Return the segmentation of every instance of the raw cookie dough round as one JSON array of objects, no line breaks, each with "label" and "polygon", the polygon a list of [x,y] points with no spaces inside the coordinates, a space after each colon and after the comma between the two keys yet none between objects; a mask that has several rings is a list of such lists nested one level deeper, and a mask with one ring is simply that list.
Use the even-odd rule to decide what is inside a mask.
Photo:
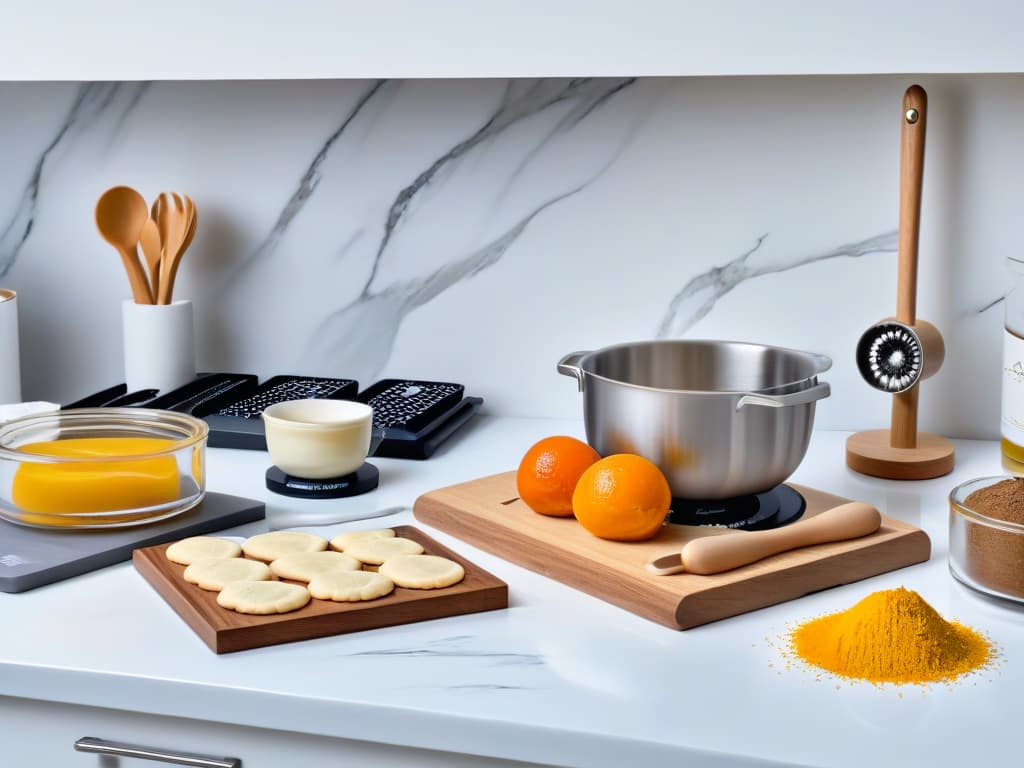
[{"label": "raw cookie dough round", "polygon": [[319,599],[341,602],[353,602],[371,600],[384,596],[392,592],[395,585],[390,579],[378,573],[362,571],[334,571],[316,576],[309,584],[308,588],[312,596]]},{"label": "raw cookie dough round", "polygon": [[211,558],[239,558],[242,553],[242,547],[236,542],[221,538],[204,536],[193,536],[173,543],[164,551],[167,559],[178,564],[189,565],[196,560]]},{"label": "raw cookie dough round", "polygon": [[392,529],[374,529],[368,530],[342,532],[330,540],[330,547],[338,551],[344,551],[353,542],[358,540],[390,538],[395,537],[395,531]]},{"label": "raw cookie dough round", "polygon": [[398,555],[387,559],[379,568],[379,573],[389,578],[398,586],[416,589],[431,589],[447,587],[461,581],[465,575],[463,566],[449,559],[433,555]]},{"label": "raw cookie dough round", "polygon": [[308,603],[311,597],[307,589],[299,585],[276,581],[236,581],[228,583],[217,597],[217,604],[240,613],[261,615],[286,613],[300,609]]},{"label": "raw cookie dough round", "polygon": [[183,577],[186,582],[192,583],[207,591],[220,591],[231,581],[261,581],[273,579],[273,575],[270,568],[264,563],[237,557],[231,558],[205,558],[193,561],[184,571]]},{"label": "raw cookie dough round", "polygon": [[358,571],[361,567],[361,562],[348,555],[333,551],[319,551],[315,552],[294,552],[283,556],[271,562],[270,569],[279,578],[308,582],[315,577],[333,571]]},{"label": "raw cookie dough round", "polygon": [[379,565],[389,558],[399,555],[420,555],[424,550],[420,544],[412,540],[399,537],[355,540],[349,543],[346,548],[345,553],[366,564]]},{"label": "raw cookie dough round", "polygon": [[267,562],[272,561],[292,552],[306,552],[321,551],[327,549],[328,541],[322,537],[300,532],[275,531],[254,535],[243,542],[242,549],[246,556]]}]

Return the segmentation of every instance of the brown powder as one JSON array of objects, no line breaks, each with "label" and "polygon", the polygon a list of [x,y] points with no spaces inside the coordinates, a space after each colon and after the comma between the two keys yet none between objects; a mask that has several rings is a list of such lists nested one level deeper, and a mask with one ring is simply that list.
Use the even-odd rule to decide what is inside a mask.
[{"label": "brown powder", "polygon": [[980,488],[967,496],[965,500],[966,506],[988,517],[1020,524],[1024,524],[1024,478],[1010,478],[988,486]]},{"label": "brown powder", "polygon": [[[964,565],[966,575],[980,585],[1007,595],[1024,598],[1024,535],[994,528],[967,519]],[[1011,478],[977,490],[968,495],[964,501],[965,506],[987,517],[1024,525],[1024,478]]]}]

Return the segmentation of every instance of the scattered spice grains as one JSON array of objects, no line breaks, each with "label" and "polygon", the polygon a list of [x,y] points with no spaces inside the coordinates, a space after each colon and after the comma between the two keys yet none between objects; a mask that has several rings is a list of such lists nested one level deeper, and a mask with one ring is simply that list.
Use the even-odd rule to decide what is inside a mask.
[{"label": "scattered spice grains", "polygon": [[[979,584],[1002,594],[1024,598],[1024,534],[1001,530],[979,522],[965,521],[966,530],[963,569],[968,577]],[[1024,524],[1024,479],[1010,478],[975,490],[964,499],[964,506],[987,517],[1012,523]]]},{"label": "scattered spice grains", "polygon": [[948,683],[960,677],[990,667],[999,655],[992,643],[978,632],[957,622],[947,621],[916,592],[901,588],[872,593],[848,610],[819,617],[799,624],[788,634],[788,655],[837,677],[874,683],[911,684]]}]

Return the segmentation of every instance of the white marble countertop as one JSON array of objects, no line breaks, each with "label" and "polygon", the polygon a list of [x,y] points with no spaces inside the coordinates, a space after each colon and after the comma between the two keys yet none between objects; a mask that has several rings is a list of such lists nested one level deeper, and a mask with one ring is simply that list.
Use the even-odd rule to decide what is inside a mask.
[{"label": "white marble countertop", "polygon": [[[996,442],[957,441],[957,468],[946,478],[912,483],[869,479],[845,469],[843,432],[817,432],[793,481],[873,504],[890,516],[918,525],[932,538],[930,562],[684,632],[673,631],[492,556],[415,521],[409,509],[419,493],[514,467],[528,445],[547,434],[582,434],[582,422],[479,417],[427,462],[378,459],[382,485],[372,494],[339,502],[268,508],[268,521],[226,532],[239,535],[291,525],[329,535],[342,529],[413,523],[509,583],[509,609],[221,655],[212,653],[127,563],[21,594],[0,594],[0,694],[563,765],[748,765],[761,760],[800,765],[1002,765],[1020,760],[1016,713],[1024,683],[1024,610],[977,595],[953,580],[947,569],[947,494],[954,485],[969,478],[1003,473]],[[795,621],[848,607],[872,591],[902,586],[919,591],[937,610],[986,632],[1001,648],[1006,660],[990,673],[951,685],[921,689],[817,680],[813,672],[785,668],[773,643]],[[265,453],[213,449],[208,458],[209,488],[272,501],[261,480],[268,462]],[[385,518],[337,524],[336,517],[367,514],[397,506],[407,508]],[[312,514],[325,515],[324,527],[312,529]]]}]

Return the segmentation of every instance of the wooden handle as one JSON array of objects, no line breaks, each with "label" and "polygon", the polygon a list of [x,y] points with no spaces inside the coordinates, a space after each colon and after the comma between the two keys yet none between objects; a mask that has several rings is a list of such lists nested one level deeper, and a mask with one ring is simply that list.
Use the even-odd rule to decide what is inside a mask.
[{"label": "wooden handle", "polygon": [[144,223],[140,236],[140,243],[148,270],[151,292],[154,298],[159,295],[159,277],[161,257],[161,247],[160,234],[156,222],[151,218]]},{"label": "wooden handle", "polygon": [[[897,321],[913,326],[916,321],[916,303],[920,217],[927,115],[927,95],[919,85],[912,85],[904,94],[901,121],[899,232],[898,243]],[[910,391],[893,395],[890,436],[891,447],[912,449],[917,447],[918,383]]]},{"label": "wooden handle", "polygon": [[183,256],[191,243],[195,233],[197,224],[197,214],[192,201],[186,194],[185,198],[186,228],[182,242],[166,269],[166,285],[161,284],[161,298],[159,303],[168,304],[172,301],[173,289],[177,271]]},{"label": "wooden handle", "polygon": [[881,515],[875,507],[862,502],[849,502],[794,524],[773,530],[717,536],[707,536],[690,541],[681,550],[681,568],[690,573],[706,575],[728,571],[789,550],[824,543],[842,541],[867,535],[877,531],[881,523]]},{"label": "wooden handle", "polygon": [[153,304],[154,300],[152,295],[136,249],[130,252],[120,247],[118,249],[128,276],[135,304]]},{"label": "wooden handle", "polygon": [[908,390],[893,395],[891,414],[890,439],[890,447],[898,449],[917,449],[918,435],[917,421],[920,380]]},{"label": "wooden handle", "polygon": [[897,321],[913,326],[916,320],[916,299],[918,252],[926,127],[927,95],[919,85],[912,85],[905,93],[903,101],[900,159],[900,196],[898,250]]}]

